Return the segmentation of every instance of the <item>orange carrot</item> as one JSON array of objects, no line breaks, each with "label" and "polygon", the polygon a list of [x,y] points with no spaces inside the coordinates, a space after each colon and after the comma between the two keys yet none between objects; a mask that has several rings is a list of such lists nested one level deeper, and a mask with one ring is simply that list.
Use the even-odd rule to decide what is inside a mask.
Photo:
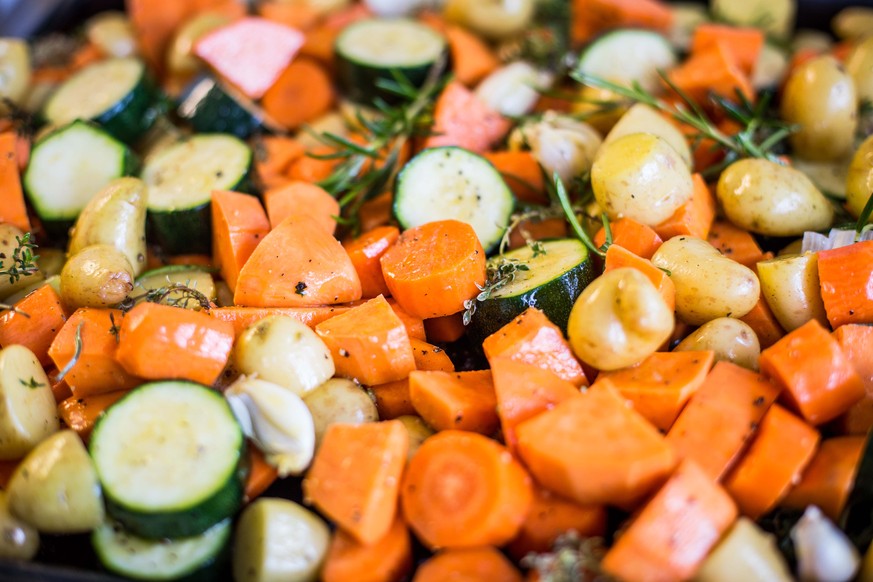
[{"label": "orange carrot", "polygon": [[747,75],[743,72],[734,56],[723,42],[717,42],[705,51],[693,54],[689,59],[668,73],[669,80],[698,104],[706,104],[710,92],[735,101],[737,89],[750,101],[754,101],[755,93]]},{"label": "orange carrot", "polygon": [[334,93],[331,78],[321,65],[315,60],[304,57],[298,57],[287,66],[275,82],[264,95],[262,105],[270,116],[289,130],[297,129],[304,124],[316,119],[330,110],[334,101]]},{"label": "orange carrot", "polygon": [[67,427],[77,432],[86,443],[96,423],[109,407],[127,394],[127,391],[115,391],[102,394],[98,394],[82,398],[73,396],[60,403],[58,407],[59,416]]},{"label": "orange carrot", "polygon": [[194,11],[194,3],[188,0],[125,0],[126,9],[137,38],[140,52],[150,65],[158,70],[162,69],[164,65],[164,51],[167,44],[175,32]]},{"label": "orange carrot", "polygon": [[762,420],[756,435],[746,452],[723,481],[724,486],[736,502],[741,512],[752,519],[757,519],[774,507],[788,491],[793,483],[799,480],[802,472],[814,455],[819,441],[819,433],[806,423],[777,405],[773,405]]},{"label": "orange carrot", "polygon": [[665,480],[676,464],[676,455],[655,428],[636,412],[629,408],[618,394],[609,388],[603,387],[564,401],[553,409],[527,420],[516,427],[519,455],[539,483],[557,493],[584,505],[610,504],[630,509]]},{"label": "orange carrot", "polygon": [[761,348],[765,349],[771,346],[785,335],[785,331],[777,321],[765,299],[760,297],[754,308],[748,313],[739,319],[751,327],[758,337]]},{"label": "orange carrot", "polygon": [[313,155],[304,155],[293,161],[289,167],[286,175],[288,179],[312,183],[316,183],[329,177],[342,160],[335,159],[326,159],[317,157],[336,153],[335,148],[328,146],[320,146],[310,149],[307,153]]},{"label": "orange carrot", "polygon": [[764,253],[752,235],[747,231],[739,228],[725,220],[715,220],[712,225],[707,240],[725,256],[734,260],[752,269],[756,263],[764,259]]},{"label": "orange carrot", "polygon": [[185,379],[209,385],[216,381],[226,365],[232,348],[234,336],[232,325],[201,312],[152,303],[141,303],[128,312],[122,320],[116,357],[127,372],[148,379]]},{"label": "orange carrot", "polygon": [[314,184],[301,181],[292,181],[275,188],[271,188],[264,192],[264,200],[270,224],[274,228],[289,217],[295,215],[303,217],[320,227],[333,237],[336,227],[336,218],[340,213],[340,207],[338,201],[324,189]]},{"label": "orange carrot", "polygon": [[527,245],[529,240],[542,240],[562,238],[567,238],[567,224],[565,219],[561,218],[547,218],[541,220],[535,217],[533,218],[521,220],[516,228],[510,233],[508,249],[513,249],[520,248]]},{"label": "orange carrot", "polygon": [[255,196],[227,191],[213,191],[211,204],[213,257],[225,282],[233,291],[241,269],[256,247],[269,231],[269,222],[260,201]]},{"label": "orange carrot", "polygon": [[846,411],[865,396],[864,384],[838,343],[816,320],[812,320],[790,333],[762,352],[760,359],[760,370],[783,388],[783,400],[814,426],[833,419]]},{"label": "orange carrot", "polygon": [[753,72],[764,43],[765,37],[763,30],[758,28],[733,26],[710,23],[705,23],[696,27],[692,38],[691,53],[698,54],[709,50],[719,43],[723,43],[745,74],[749,75]]},{"label": "orange carrot", "polygon": [[699,238],[706,239],[716,215],[716,205],[715,198],[700,174],[693,174],[693,190],[692,197],[684,204],[668,219],[653,228],[664,241],[679,235],[687,235]]},{"label": "orange carrot", "polygon": [[663,3],[657,0],[572,0],[571,38],[576,45],[590,40],[598,34],[610,29],[623,27],[652,29],[666,32],[672,24],[673,18],[672,11]]},{"label": "orange carrot", "polygon": [[691,462],[683,462],[666,483],[633,519],[603,559],[603,568],[606,573],[628,582],[691,579],[711,549],[737,517],[737,509],[730,497],[723,489],[709,479],[709,475]]},{"label": "orange carrot", "polygon": [[329,305],[361,299],[361,285],[349,256],[336,239],[306,217],[292,216],[271,230],[262,240],[240,271],[234,295],[234,303],[238,305],[260,307],[302,307],[318,305]]},{"label": "orange carrot", "polygon": [[264,18],[298,30],[306,30],[311,28],[317,23],[320,18],[319,11],[313,6],[307,3],[291,3],[271,0],[259,3],[257,7],[257,13]]},{"label": "orange carrot", "polygon": [[831,520],[838,521],[853,486],[865,443],[865,437],[858,436],[832,438],[823,441],[815,455],[805,469],[799,482],[789,492],[780,505],[786,507],[804,509],[810,505],[817,505]]},{"label": "orange carrot", "polygon": [[405,328],[384,297],[380,296],[315,326],[315,330],[331,351],[336,367],[336,375],[356,379],[364,384],[371,385],[400,380],[406,377],[415,367],[411,344]]},{"label": "orange carrot", "polygon": [[305,43],[300,54],[314,58],[327,65],[332,64],[334,57],[334,45],[337,38],[342,29],[356,21],[371,17],[372,14],[365,4],[352,3],[349,7],[337,10],[328,15],[324,22],[307,31]]},{"label": "orange carrot", "polygon": [[413,352],[416,370],[453,372],[455,368],[450,358],[443,349],[420,340],[411,338],[410,342]]},{"label": "orange carrot", "polygon": [[548,198],[545,192],[542,171],[536,159],[530,151],[498,151],[486,153],[484,157],[491,162],[501,174],[517,199],[523,202],[534,204],[548,204]]},{"label": "orange carrot", "polygon": [[[257,175],[264,184],[269,188],[284,184],[288,179],[286,175],[292,163],[306,154],[304,147],[298,140],[289,137],[279,136],[262,136],[255,141],[254,154],[254,163]],[[280,4],[284,6],[292,6],[285,4]]]},{"label": "orange carrot", "polygon": [[690,351],[688,352],[656,352],[639,364],[635,366],[612,372],[602,372],[598,377],[597,384],[606,383],[615,389],[631,404],[633,408],[654,425],[665,432],[669,430],[687,402],[703,384],[713,364],[715,354],[710,351],[700,352]]},{"label": "orange carrot", "polygon": [[332,424],[328,429],[303,482],[304,499],[315,506],[356,540],[364,544],[374,544],[387,535],[395,519],[401,476],[406,462],[409,438],[406,428],[398,420],[358,425]]},{"label": "orange carrot", "polygon": [[543,312],[534,307],[530,307],[502,328],[484,340],[483,349],[489,361],[499,357],[505,357],[536,366],[553,373],[560,378],[577,386],[587,386],[588,382],[583,370],[559,328],[548,319]]},{"label": "orange carrot", "polygon": [[31,350],[44,367],[53,362],[48,353],[49,348],[67,319],[65,311],[57,292],[48,284],[43,285],[17,302],[14,310],[0,311],[0,348],[19,343]]},{"label": "orange carrot", "polygon": [[369,387],[375,401],[380,420],[388,420],[395,419],[401,416],[412,415],[416,414],[415,408],[412,404],[408,378],[381,384]]},{"label": "orange carrot", "polygon": [[485,253],[475,232],[469,224],[454,220],[443,220],[428,223],[405,231],[393,246],[386,251],[380,260],[385,281],[393,297],[404,310],[417,317],[428,318],[449,315],[462,311],[466,300],[476,296],[485,281]]},{"label": "orange carrot", "polygon": [[509,560],[493,547],[450,549],[441,552],[423,562],[416,572],[412,582],[472,582],[476,581],[501,582],[522,582],[522,576]]},{"label": "orange carrot", "polygon": [[[650,259],[664,241],[661,236],[650,227],[628,218],[622,218],[610,224],[613,240],[613,244],[618,245],[638,256],[645,259]],[[594,243],[600,248],[606,241],[606,231],[602,227],[595,236]]]},{"label": "orange carrot", "polygon": [[452,430],[441,432],[427,439],[412,457],[403,478],[401,499],[404,516],[417,537],[430,548],[468,548],[486,545],[502,545],[516,536],[525,520],[532,500],[532,486],[530,477],[520,463],[511,456],[504,447],[489,438],[473,433]]},{"label": "orange carrot", "polygon": [[474,86],[500,66],[500,61],[488,45],[477,36],[460,26],[448,25],[443,32],[448,42],[452,60],[453,76],[461,83],[469,87]]},{"label": "orange carrot", "polygon": [[26,207],[20,179],[17,152],[18,137],[16,133],[9,131],[0,133],[0,223],[9,223],[25,232],[31,231],[31,226]]},{"label": "orange carrot", "polygon": [[362,231],[368,231],[386,225],[391,221],[393,209],[393,194],[389,191],[378,195],[362,204],[358,214]]},{"label": "orange carrot", "polygon": [[417,413],[431,426],[437,430],[463,430],[489,435],[495,432],[499,423],[496,408],[496,397],[490,371],[478,371],[451,373],[440,371],[414,371],[409,374],[409,386],[411,402]]},{"label": "orange carrot", "polygon": [[865,397],[849,409],[838,421],[845,434],[866,435],[873,426],[873,360],[870,356],[873,351],[873,327],[865,325],[853,324],[847,324],[840,327],[832,333],[845,354],[863,381],[865,389]]},{"label": "orange carrot", "polygon": [[818,252],[818,269],[822,297],[829,322],[833,328],[850,323],[862,323],[873,324],[873,241],[865,241],[830,250]]},{"label": "orange carrot", "polygon": [[397,515],[386,535],[371,545],[364,545],[342,530],[337,530],[333,535],[321,575],[322,582],[344,582],[353,580],[357,582],[392,582],[406,578],[412,566],[412,548],[408,529],[401,516]]},{"label": "orange carrot", "polygon": [[395,243],[400,234],[398,229],[393,226],[381,226],[364,233],[357,238],[343,245],[351,259],[362,285],[362,294],[364,298],[376,297],[381,294],[386,296],[390,294],[382,274],[380,259],[387,249]]},{"label": "orange carrot", "polygon": [[639,271],[649,279],[660,293],[669,309],[673,310],[675,306],[675,287],[672,280],[668,274],[654,265],[648,260],[638,256],[619,245],[613,244],[607,249],[604,267],[604,272],[619,268],[630,267]]},{"label": "orange carrot", "polygon": [[460,313],[445,316],[425,319],[424,323],[427,341],[441,343],[450,343],[458,340],[464,335],[466,328],[463,324],[463,315]]},{"label": "orange carrot", "polygon": [[667,441],[681,458],[693,460],[714,481],[720,479],[738,458],[744,446],[779,393],[779,388],[760,375],[729,362],[721,361],[716,363],[702,385],[690,400],[671,428],[666,437]]},{"label": "orange carrot", "polygon": [[251,501],[259,496],[267,490],[278,477],[277,469],[266,462],[262,452],[256,446],[250,445],[248,448],[249,470],[246,480],[244,497],[246,501]]},{"label": "orange carrot", "polygon": [[400,319],[407,331],[408,336],[412,339],[417,339],[422,341],[426,341],[426,336],[423,319],[409,313],[400,306],[395,299],[389,297],[387,301],[396,315]]},{"label": "orange carrot", "polygon": [[534,365],[506,357],[497,357],[490,360],[497,405],[504,441],[511,451],[515,451],[517,444],[515,429],[518,424],[552,408],[563,401],[580,395],[579,387],[562,379],[551,372]]},{"label": "orange carrot", "polygon": [[233,326],[235,339],[247,328],[263,318],[273,315],[286,315],[310,327],[314,327],[321,322],[348,311],[352,307],[342,306],[337,306],[274,308],[244,307],[231,306],[214,308],[209,311],[210,315],[216,318],[229,323]]},{"label": "orange carrot", "polygon": [[56,402],[59,404],[65,400],[72,397],[73,395],[72,391],[65,379],[57,380],[59,372],[56,368],[54,368],[48,372],[48,376],[52,384],[51,389]]},{"label": "orange carrot", "polygon": [[81,338],[81,347],[80,356],[64,377],[65,383],[70,387],[72,395],[78,398],[133,388],[142,381],[133,373],[128,373],[117,360],[119,326],[123,320],[121,311],[89,308],[81,308],[71,315],[55,337],[47,353],[59,370],[65,369],[73,359],[76,349],[76,337],[78,332]]},{"label": "orange carrot", "polygon": [[438,98],[435,106],[433,134],[425,140],[425,148],[444,146],[457,146],[479,153],[485,152],[506,135],[511,126],[510,121],[492,109],[458,81],[449,83]]}]

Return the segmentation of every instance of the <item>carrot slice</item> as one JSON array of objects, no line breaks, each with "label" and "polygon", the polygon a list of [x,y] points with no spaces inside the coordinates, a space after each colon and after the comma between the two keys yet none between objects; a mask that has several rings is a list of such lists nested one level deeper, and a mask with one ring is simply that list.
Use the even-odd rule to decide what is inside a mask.
[{"label": "carrot slice", "polygon": [[497,112],[493,110],[460,82],[455,81],[449,83],[438,98],[435,107],[433,133],[425,141],[424,147],[457,146],[479,153],[484,153],[505,136],[511,126],[510,121]]},{"label": "carrot slice", "polygon": [[304,31],[311,28],[317,23],[321,16],[317,8],[307,3],[289,3],[271,0],[257,4],[257,12],[261,17],[288,27]]},{"label": "carrot slice", "polygon": [[148,379],[186,379],[206,385],[213,384],[226,366],[233,344],[233,330],[232,325],[201,312],[152,303],[141,303],[128,312],[122,320],[116,357],[127,372]]},{"label": "carrot slice", "polygon": [[522,576],[509,560],[493,547],[449,549],[439,553],[422,563],[413,578],[413,582],[472,582],[476,581],[501,582],[522,582]]},{"label": "carrot slice", "polygon": [[636,366],[612,372],[601,372],[597,380],[597,384],[608,384],[620,393],[632,406],[638,412],[655,426],[665,432],[669,430],[688,401],[702,385],[714,362],[714,353],[710,351],[690,351],[688,352],[656,352]]},{"label": "carrot slice", "polygon": [[[610,224],[613,240],[613,244],[617,245],[644,259],[650,259],[664,241],[651,227],[628,218],[622,218]],[[596,246],[601,247],[606,241],[606,231],[602,227],[597,233],[594,240]]]},{"label": "carrot slice", "polygon": [[845,354],[861,378],[865,388],[865,397],[850,408],[839,420],[840,427],[848,434],[866,435],[873,426],[873,360],[870,356],[873,352],[873,327],[859,324],[847,324],[840,327],[832,333]]},{"label": "carrot slice", "polygon": [[541,220],[535,217],[530,219],[521,220],[516,228],[510,233],[508,249],[512,250],[527,245],[529,240],[541,240],[567,238],[567,224],[565,219],[561,218],[548,218]]},{"label": "carrot slice", "polygon": [[710,92],[728,99],[736,99],[736,91],[740,91],[749,101],[754,101],[755,93],[748,76],[743,72],[733,55],[723,42],[717,42],[705,51],[694,54],[682,64],[668,73],[668,78],[679,89],[685,92],[692,100],[701,105],[706,103]]},{"label": "carrot slice", "polygon": [[575,44],[580,44],[591,39],[599,33],[614,28],[633,27],[665,31],[669,29],[673,20],[673,14],[667,5],[657,0],[573,0],[572,9],[571,38]]},{"label": "carrot slice", "polygon": [[713,481],[720,479],[737,459],[744,446],[779,393],[779,388],[760,375],[729,362],[721,361],[715,364],[702,385],[692,397],[671,428],[666,437],[667,441],[681,458],[693,460]]},{"label": "carrot slice", "polygon": [[724,220],[715,220],[707,237],[708,241],[725,256],[734,260],[749,268],[753,268],[757,263],[765,258],[762,250],[753,236],[747,231],[739,228]]},{"label": "carrot slice", "polygon": [[279,136],[262,136],[255,141],[254,154],[254,163],[256,172],[262,182],[269,188],[286,183],[288,179],[286,175],[292,163],[306,154],[304,147],[298,140],[289,137]]},{"label": "carrot slice", "polygon": [[538,482],[557,493],[584,505],[608,504],[629,509],[665,480],[676,464],[676,455],[655,428],[636,412],[627,407],[620,395],[603,386],[563,402],[550,411],[538,415],[516,426],[518,453]]},{"label": "carrot slice", "polygon": [[692,176],[693,184],[693,190],[691,198],[684,204],[668,219],[654,228],[661,239],[666,240],[675,236],[686,235],[706,239],[716,215],[716,205],[715,198],[701,175],[696,173]]},{"label": "carrot slice", "polygon": [[829,322],[833,328],[850,323],[873,323],[873,241],[865,241],[818,253],[818,269],[822,298]]},{"label": "carrot slice", "polygon": [[380,226],[365,233],[353,240],[343,245],[351,259],[362,285],[362,295],[366,298],[374,297],[380,295],[389,296],[390,292],[383,278],[380,260],[389,247],[396,242],[400,234],[398,229],[393,226]]},{"label": "carrot slice", "polygon": [[724,486],[736,502],[741,512],[752,519],[756,519],[773,508],[788,491],[792,484],[799,480],[802,472],[814,455],[819,441],[819,433],[806,423],[779,406],[773,405],[762,420],[756,435],[746,452],[723,481]]},{"label": "carrot slice", "polygon": [[449,357],[443,349],[436,346],[420,340],[411,338],[410,343],[413,350],[413,354],[416,370],[453,372],[455,370],[454,365]]},{"label": "carrot slice", "polygon": [[762,352],[760,359],[760,370],[784,388],[783,399],[792,408],[800,413],[806,421],[816,425],[832,420],[846,411],[865,396],[864,384],[835,338],[816,320],[812,320],[790,333]]},{"label": "carrot slice", "polygon": [[604,572],[629,582],[648,580],[689,580],[712,548],[737,517],[737,509],[730,497],[723,489],[709,479],[709,475],[691,462],[683,462],[666,483],[633,519],[628,527],[608,552],[603,561]]},{"label": "carrot slice", "polygon": [[286,315],[310,327],[314,327],[319,323],[337,315],[347,312],[352,307],[342,306],[332,306],[289,308],[267,308],[230,306],[214,308],[209,311],[210,315],[216,318],[229,323],[233,326],[235,339],[239,337],[246,328],[266,317],[273,315]]},{"label": "carrot slice", "polygon": [[18,135],[12,131],[0,133],[0,223],[9,223],[25,232],[31,231],[31,226],[26,207],[19,174],[18,147]]},{"label": "carrot slice", "polygon": [[336,218],[340,213],[340,207],[338,201],[324,189],[314,184],[301,181],[293,181],[275,188],[271,188],[264,192],[264,200],[270,224],[274,228],[291,216],[296,215],[303,217],[320,227],[333,237],[336,227]]},{"label": "carrot slice", "polygon": [[213,256],[224,280],[231,290],[235,289],[240,270],[260,242],[270,230],[266,214],[258,199],[250,195],[226,191],[213,191],[211,204],[212,214],[213,248]]},{"label": "carrot slice", "polygon": [[55,337],[60,331],[67,319],[65,310],[57,293],[48,283],[40,287],[17,302],[14,310],[0,311],[0,348],[19,343],[31,350],[44,367],[53,362],[48,352]]},{"label": "carrot slice", "polygon": [[249,470],[245,486],[244,495],[244,499],[248,502],[252,501],[266,491],[278,477],[277,469],[273,466],[267,463],[262,452],[256,446],[250,445],[247,450],[249,465]]},{"label": "carrot slice", "polygon": [[370,391],[374,398],[379,416],[380,420],[388,420],[395,419],[401,416],[416,415],[416,410],[411,401],[409,383],[408,377],[404,379],[372,386],[370,387]]},{"label": "carrot slice", "polygon": [[235,304],[243,306],[266,307],[300,307],[337,304],[361,299],[361,286],[353,265],[347,254],[338,241],[308,219],[293,216],[278,225],[265,236],[240,271],[234,295]]},{"label": "carrot slice", "polygon": [[488,45],[477,36],[460,26],[448,25],[442,30],[448,42],[452,60],[452,67],[455,78],[461,83],[469,87],[474,86],[500,66],[500,61]]},{"label": "carrot slice", "polygon": [[576,386],[587,386],[588,382],[585,373],[559,328],[548,319],[543,312],[534,307],[530,307],[499,330],[484,340],[483,347],[486,357],[490,360],[501,357],[509,358],[550,371],[560,378]]},{"label": "carrot slice", "polygon": [[444,220],[429,223],[405,231],[393,246],[386,251],[380,260],[385,281],[394,298],[404,310],[417,317],[428,318],[449,315],[462,311],[466,300],[475,297],[485,281],[485,253],[474,230],[469,224],[454,220]]},{"label": "carrot slice", "polygon": [[547,204],[548,200],[545,191],[542,171],[536,159],[530,151],[499,151],[486,153],[484,157],[493,164],[500,173],[518,200],[534,204]]},{"label": "carrot slice", "polygon": [[438,343],[450,343],[458,340],[464,335],[466,328],[463,323],[463,315],[460,313],[445,316],[425,319],[424,322],[425,331],[427,340]]},{"label": "carrot slice", "polygon": [[408,529],[401,516],[397,514],[387,534],[371,545],[364,545],[342,530],[337,530],[333,535],[321,575],[322,582],[344,582],[353,580],[357,582],[392,582],[406,578],[412,566],[412,548]]},{"label": "carrot slice", "polygon": [[489,435],[497,429],[499,421],[496,411],[496,397],[490,371],[477,371],[453,373],[438,371],[414,371],[409,374],[409,386],[411,402],[417,413],[431,426],[437,430],[463,430]]},{"label": "carrot slice", "polygon": [[304,124],[316,119],[330,110],[334,102],[334,93],[331,78],[322,66],[315,60],[300,56],[284,69],[276,80],[263,96],[262,105],[270,116],[289,130],[297,129]]},{"label": "carrot slice", "polygon": [[753,309],[748,313],[739,319],[750,326],[756,334],[759,340],[761,347],[765,349],[771,346],[784,336],[785,332],[776,319],[765,299],[761,296]]},{"label": "carrot slice", "polygon": [[389,297],[387,301],[396,315],[401,321],[406,329],[410,339],[417,339],[425,342],[426,337],[423,319],[413,315],[404,310],[394,299]]},{"label": "carrot slice", "polygon": [[839,519],[854,483],[865,442],[865,437],[858,436],[832,438],[823,441],[815,455],[803,472],[800,482],[792,488],[782,502],[781,506],[802,509],[810,505],[816,505],[829,517],[835,521]]},{"label": "carrot slice", "polygon": [[759,28],[731,26],[718,24],[705,23],[696,27],[692,38],[691,53],[695,54],[705,52],[711,49],[718,43],[723,43],[736,61],[738,66],[748,75],[752,73],[764,44],[764,32]]},{"label": "carrot slice", "polygon": [[669,309],[673,310],[675,306],[675,286],[667,273],[655,266],[648,260],[638,256],[617,244],[613,244],[607,249],[604,268],[604,272],[615,269],[627,267],[633,268],[639,271],[649,279],[660,293]]},{"label": "carrot slice", "polygon": [[523,524],[532,500],[531,480],[524,468],[499,443],[478,434],[461,431],[445,431],[428,438],[413,456],[404,475],[401,496],[403,511],[407,521],[420,540],[431,548],[467,548],[486,545],[502,545],[515,537]]},{"label": "carrot slice", "polygon": [[303,482],[304,498],[359,542],[366,544],[376,543],[388,533],[395,519],[401,476],[407,458],[408,440],[407,430],[399,420],[358,425],[332,424],[328,429]]},{"label": "carrot slice", "polygon": [[59,416],[67,427],[75,431],[86,443],[96,423],[109,407],[127,394],[127,391],[116,391],[80,398],[73,396],[60,403],[58,407]]}]

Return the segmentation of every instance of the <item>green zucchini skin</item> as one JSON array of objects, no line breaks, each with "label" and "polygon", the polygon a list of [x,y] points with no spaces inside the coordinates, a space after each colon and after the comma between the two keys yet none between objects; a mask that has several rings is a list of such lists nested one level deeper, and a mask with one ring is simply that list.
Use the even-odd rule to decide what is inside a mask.
[{"label": "green zucchini skin", "polygon": [[154,124],[156,119],[166,111],[166,104],[160,90],[148,73],[144,73],[137,85],[122,99],[104,113],[94,118],[95,122],[101,125],[106,131],[127,144],[132,144],[144,135]]},{"label": "green zucchini skin", "polygon": [[190,85],[177,108],[178,115],[187,121],[197,133],[223,133],[233,135],[241,139],[246,139],[256,133],[281,131],[277,124],[268,120],[265,112],[256,105],[217,81],[207,77],[195,81]]},{"label": "green zucchini skin", "polygon": [[164,253],[171,256],[185,254],[207,254],[211,252],[211,240],[212,236],[211,219],[211,203],[206,203],[194,208],[169,211],[161,211],[149,210],[147,216],[147,226],[148,240],[156,242]]}]

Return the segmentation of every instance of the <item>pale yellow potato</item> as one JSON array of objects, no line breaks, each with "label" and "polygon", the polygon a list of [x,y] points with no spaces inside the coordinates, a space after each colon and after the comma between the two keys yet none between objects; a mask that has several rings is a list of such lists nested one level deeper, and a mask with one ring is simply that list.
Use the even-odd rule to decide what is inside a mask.
[{"label": "pale yellow potato", "polygon": [[38,532],[34,527],[12,515],[9,510],[7,493],[0,489],[0,559],[32,560],[38,551],[40,540]]},{"label": "pale yellow potato", "polygon": [[379,421],[379,416],[376,406],[372,399],[361,386],[348,379],[334,378],[324,383],[305,395],[303,401],[309,409],[312,415],[315,431],[316,447],[319,446],[325,433],[330,425],[339,423],[355,425]]},{"label": "pale yellow potato", "polygon": [[753,309],[759,298],[760,289],[758,279],[753,271],[739,263],[725,257],[707,241],[689,236],[676,236],[663,243],[652,257],[652,263],[668,272],[676,290],[676,314],[685,322],[692,325],[701,325],[716,318],[727,317],[739,318]]},{"label": "pale yellow potato", "polygon": [[694,578],[694,582],[732,582],[738,580],[745,582],[789,582],[794,580],[781,553],[776,544],[775,537],[763,531],[752,521],[745,517],[740,517],[725,536],[704,561]]},{"label": "pale yellow potato", "polygon": [[853,80],[857,91],[857,95],[859,102],[864,100],[873,101],[873,35],[859,42],[854,48],[850,54],[846,62],[846,70]]},{"label": "pale yellow potato", "polygon": [[859,39],[873,34],[873,8],[862,6],[850,6],[840,11],[831,21],[831,26],[837,36],[842,39],[851,40]]},{"label": "pale yellow potato", "polygon": [[20,105],[27,94],[32,75],[32,69],[29,51],[27,44],[24,40],[17,38],[0,38],[0,114],[6,110],[2,102],[2,98],[7,98]]},{"label": "pale yellow potato", "polygon": [[[853,157],[848,171],[846,183],[846,200],[849,211],[857,218],[863,210],[873,191],[873,136],[870,136],[859,146]],[[873,221],[873,216],[868,222]]]},{"label": "pale yellow potato", "polygon": [[658,136],[674,148],[689,168],[692,166],[692,157],[688,143],[684,135],[678,130],[676,126],[656,111],[647,105],[639,103],[629,109],[618,121],[603,141],[604,146],[624,136],[636,133],[646,133]]},{"label": "pale yellow potato", "polygon": [[16,460],[22,458],[43,440],[60,429],[57,407],[51,388],[51,384],[38,360],[31,350],[21,345],[12,344],[0,351],[0,460]]},{"label": "pale yellow potato", "polygon": [[761,350],[758,338],[753,329],[746,323],[737,319],[724,317],[711,320],[701,326],[680,342],[673,351],[713,351],[715,356],[715,361],[727,361],[746,368],[757,371]]},{"label": "pale yellow potato", "polygon": [[409,437],[408,459],[411,459],[426,439],[436,433],[429,425],[428,426],[420,416],[406,415],[397,418],[404,426],[407,430]]},{"label": "pale yellow potato", "polygon": [[[7,270],[16,266],[13,256],[15,250],[19,245],[18,240],[24,237],[24,232],[9,223],[0,223],[0,270]],[[21,277],[13,283],[8,276],[0,276],[0,301],[28,287],[40,282],[45,278],[40,270]],[[33,254],[39,254],[38,250]]]},{"label": "pale yellow potato", "polygon": [[510,2],[502,0],[448,0],[444,7],[444,15],[446,19],[469,28],[483,36],[492,39],[502,39],[524,31],[531,23],[535,9],[535,0],[517,0]]},{"label": "pale yellow potato", "polygon": [[627,217],[649,226],[655,226],[665,221],[691,197],[693,189],[691,174],[687,165],[678,152],[664,140],[652,134],[636,133],[621,137],[603,146],[591,169],[592,186],[596,200],[611,220]]},{"label": "pale yellow potato", "polygon": [[853,79],[836,59],[830,56],[820,56],[797,67],[790,75],[785,86],[781,102],[781,116],[787,122],[798,125],[799,129],[788,137],[796,154],[806,159],[818,161],[835,160],[847,155],[851,150],[858,123],[857,110],[857,91]]},{"label": "pale yellow potato", "polygon": [[757,266],[763,297],[781,326],[787,331],[791,331],[814,319],[827,326],[828,322],[821,295],[817,265],[817,256],[814,252],[801,255],[787,255],[759,262]]},{"label": "pale yellow potato", "polygon": [[734,224],[749,231],[772,236],[801,236],[806,230],[825,230],[833,222],[834,212],[832,205],[803,172],[768,160],[751,158],[738,161],[728,166],[719,178],[717,189],[717,197],[725,215]]},{"label": "pale yellow potato", "polygon": [[116,305],[125,299],[133,289],[133,270],[126,256],[114,246],[103,244],[95,244],[83,248],[69,259],[62,269],[60,285],[62,301],[71,308],[88,307],[104,308]]},{"label": "pale yellow potato", "polygon": [[133,26],[128,17],[124,13],[112,11],[105,11],[94,16],[85,23],[85,34],[90,43],[98,47],[106,55],[118,58],[134,56],[138,53],[137,40]]}]

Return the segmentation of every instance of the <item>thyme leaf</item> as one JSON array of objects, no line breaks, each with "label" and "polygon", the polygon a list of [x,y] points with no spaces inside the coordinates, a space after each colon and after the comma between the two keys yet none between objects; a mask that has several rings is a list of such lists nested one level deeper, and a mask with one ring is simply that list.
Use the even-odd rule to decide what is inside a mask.
[{"label": "thyme leaf", "polygon": [[40,256],[32,254],[37,247],[37,245],[31,241],[31,232],[23,234],[23,237],[16,236],[17,246],[13,249],[10,266],[6,266],[3,259],[8,258],[0,254],[0,277],[9,277],[9,284],[15,284],[22,278],[37,272],[39,269],[36,263]]},{"label": "thyme leaf", "polygon": [[495,292],[515,280],[519,273],[530,270],[529,266],[516,259],[500,255],[494,259],[490,260],[486,268],[486,279],[484,285],[478,287],[480,291],[475,298],[466,300],[464,304],[465,310],[462,319],[464,326],[469,325],[477,308],[477,303],[486,301],[492,297]]},{"label": "thyme leaf", "polygon": [[171,284],[169,280],[167,285],[159,288],[146,290],[143,294],[129,296],[117,306],[125,314],[138,304],[144,302],[156,303],[186,309],[190,308],[189,304],[193,302],[194,307],[207,311],[213,307],[208,297],[187,283],[176,282]]}]

